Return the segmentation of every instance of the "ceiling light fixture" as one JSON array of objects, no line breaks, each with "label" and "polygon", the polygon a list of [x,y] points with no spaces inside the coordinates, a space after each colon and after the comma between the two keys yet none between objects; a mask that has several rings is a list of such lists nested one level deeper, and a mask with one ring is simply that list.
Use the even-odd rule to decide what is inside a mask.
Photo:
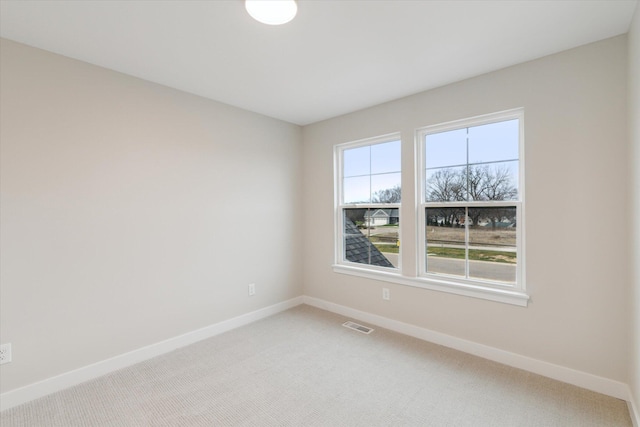
[{"label": "ceiling light fixture", "polygon": [[295,0],[245,0],[245,7],[250,16],[262,23],[270,25],[279,25],[284,24],[290,21],[296,16],[297,10],[297,5]]}]

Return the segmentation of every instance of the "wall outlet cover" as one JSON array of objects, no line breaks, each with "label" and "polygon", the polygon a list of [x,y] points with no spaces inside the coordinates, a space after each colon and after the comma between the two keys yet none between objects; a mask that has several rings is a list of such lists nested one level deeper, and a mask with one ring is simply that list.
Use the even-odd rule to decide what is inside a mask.
[{"label": "wall outlet cover", "polygon": [[11,349],[11,345],[12,344],[8,343],[6,344],[2,344],[0,347],[0,364],[3,364],[8,363],[12,361]]}]

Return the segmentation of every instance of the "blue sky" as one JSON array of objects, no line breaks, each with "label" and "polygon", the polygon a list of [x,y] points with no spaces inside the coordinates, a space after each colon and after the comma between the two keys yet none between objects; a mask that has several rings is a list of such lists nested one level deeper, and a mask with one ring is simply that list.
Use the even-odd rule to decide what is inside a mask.
[{"label": "blue sky", "polygon": [[512,120],[433,134],[426,136],[426,168],[459,166],[467,164],[467,131],[469,139],[469,164],[484,163],[518,159],[518,140],[519,130],[518,119]]},{"label": "blue sky", "polygon": [[343,161],[344,168],[343,172],[344,180],[344,203],[369,202],[372,194],[380,190],[391,188],[401,185],[401,144],[399,140],[384,143],[345,150]]},{"label": "blue sky", "polygon": [[[426,178],[440,169],[467,165],[467,155],[469,164],[487,164],[491,167],[505,167],[509,169],[514,185],[518,186],[519,130],[519,119],[505,121],[427,135],[424,139]],[[384,143],[344,150],[343,155],[344,203],[369,202],[376,191],[399,186],[401,182],[401,144],[399,140]]]}]

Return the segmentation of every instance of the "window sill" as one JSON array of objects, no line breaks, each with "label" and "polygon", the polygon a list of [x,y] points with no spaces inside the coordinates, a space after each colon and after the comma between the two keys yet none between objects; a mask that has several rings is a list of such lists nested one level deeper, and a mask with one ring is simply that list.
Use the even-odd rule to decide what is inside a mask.
[{"label": "window sill", "polygon": [[394,272],[378,271],[355,266],[335,264],[332,267],[334,272],[377,280],[426,289],[477,298],[509,304],[525,307],[528,305],[529,297],[526,293],[511,290],[491,288],[469,284],[463,284],[445,280],[439,280],[422,277],[407,277]]}]

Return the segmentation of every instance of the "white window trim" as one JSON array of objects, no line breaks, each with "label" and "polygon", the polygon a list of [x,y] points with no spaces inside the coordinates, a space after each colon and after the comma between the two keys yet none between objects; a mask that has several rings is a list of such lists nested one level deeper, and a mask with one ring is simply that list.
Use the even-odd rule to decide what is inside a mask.
[{"label": "white window trim", "polygon": [[[398,254],[398,266],[394,268],[363,264],[352,262],[342,258],[345,250],[344,245],[343,233],[344,227],[344,219],[342,213],[344,208],[363,208],[378,209],[390,208],[399,209],[399,217],[402,218],[402,209],[400,203],[377,203],[355,204],[343,204],[343,157],[342,153],[345,149],[349,149],[401,140],[401,134],[398,132],[375,137],[339,144],[334,147],[334,213],[335,217],[334,224],[334,267],[352,268],[356,271],[362,270],[385,274],[390,274],[399,277],[402,270],[402,252],[401,247]],[[400,220],[398,230],[399,236],[401,232],[402,220]]]},{"label": "white window trim", "polygon": [[[419,196],[415,198],[403,193],[402,205],[416,210],[416,231],[424,229],[421,224],[425,223],[424,213],[425,207],[424,192],[425,179],[423,164],[424,148],[422,142],[424,134],[434,133],[519,118],[519,199],[515,201],[491,202],[491,205],[517,206],[517,242],[518,260],[515,286],[504,285],[478,280],[462,280],[451,276],[421,273],[425,271],[425,257],[420,255],[426,252],[424,236],[417,232],[415,238],[414,255],[418,257],[415,272],[411,273],[402,270],[402,259],[403,247],[414,246],[412,242],[401,241],[398,269],[394,269],[350,262],[340,260],[344,250],[342,237],[342,207],[373,207],[368,205],[341,205],[342,178],[341,149],[352,148],[400,139],[400,132],[338,145],[334,146],[334,182],[335,194],[334,205],[335,219],[334,224],[335,248],[333,271],[338,273],[447,293],[526,307],[530,298],[526,291],[525,256],[525,240],[524,195],[525,189],[524,108],[509,110],[420,128],[415,131],[414,154],[415,186]],[[486,205],[486,202],[460,202],[465,206],[476,204]],[[402,208],[394,203],[392,207],[400,207],[400,227],[402,227]],[[403,169],[403,182],[406,173],[412,173]]]},{"label": "white window trim", "polygon": [[366,278],[379,281],[392,283],[441,292],[465,296],[526,307],[529,299],[527,294],[507,289],[494,289],[472,284],[465,284],[450,282],[445,279],[441,280],[428,278],[403,276],[398,272],[384,271],[377,271],[372,268],[362,268],[360,264],[352,265],[340,265],[334,264],[332,267],[334,272],[349,275]]},{"label": "white window trim", "polygon": [[[417,181],[418,200],[416,216],[418,234],[416,249],[418,257],[418,276],[428,283],[453,289],[463,289],[473,292],[481,292],[483,297],[487,294],[514,297],[516,305],[526,305],[529,298],[526,292],[525,273],[525,245],[524,238],[525,234],[524,207],[525,194],[524,127],[524,108],[514,109],[436,125],[424,127],[417,130],[415,134],[416,154],[416,162],[418,173]],[[510,120],[519,119],[518,200],[486,202],[480,201],[456,202],[426,202],[425,195],[424,139],[426,135],[464,128]],[[425,208],[439,206],[516,206],[517,223],[516,238],[516,245],[518,256],[518,261],[516,267],[516,283],[512,285],[496,282],[471,279],[463,279],[442,274],[428,273],[426,269],[426,257],[421,255],[427,252],[424,233],[425,215]]]}]

